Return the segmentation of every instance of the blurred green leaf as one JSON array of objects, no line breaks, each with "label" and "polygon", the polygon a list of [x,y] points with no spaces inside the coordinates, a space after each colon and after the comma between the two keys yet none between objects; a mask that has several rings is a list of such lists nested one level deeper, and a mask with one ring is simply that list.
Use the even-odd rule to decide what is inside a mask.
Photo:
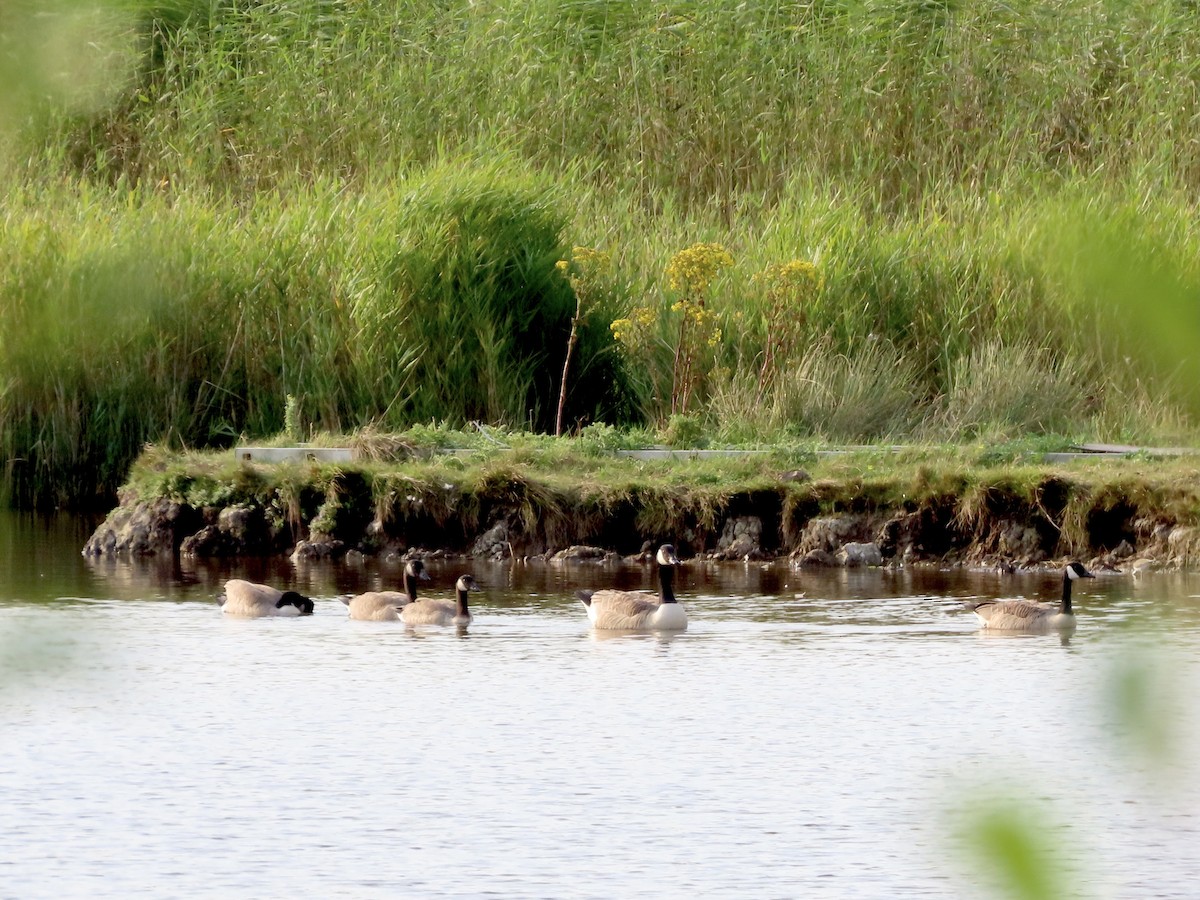
[{"label": "blurred green leaf", "polygon": [[1171,781],[1178,767],[1177,696],[1175,689],[1178,679],[1168,669],[1163,660],[1141,656],[1123,658],[1116,662],[1105,685],[1104,699],[1115,716],[1118,730],[1116,737],[1138,760],[1146,764],[1152,775]]},{"label": "blurred green leaf", "polygon": [[1140,369],[1142,376],[1160,385],[1160,390],[1165,396],[1169,382],[1171,393],[1195,415],[1200,415],[1200,272],[1177,223],[1165,218],[1162,222],[1139,209],[1094,198],[1082,203],[1068,205],[1052,227],[1059,232],[1047,250],[1052,265],[1065,274],[1068,287],[1091,309],[1097,339],[1119,353],[1108,360],[1109,367]]},{"label": "blurred green leaf", "polygon": [[1003,895],[1018,900],[1059,900],[1066,895],[1067,871],[1061,858],[1048,849],[1053,836],[1061,833],[1058,828],[1048,830],[1045,822],[1038,817],[1033,806],[1000,801],[994,801],[968,811],[964,832],[965,843],[969,854],[980,867],[994,875]]},{"label": "blurred green leaf", "polygon": [[0,6],[0,81],[5,87],[0,94],[0,129],[11,132],[58,111],[70,114],[90,113],[105,107],[128,85],[138,60],[137,17],[134,5],[100,1],[56,0],[35,3],[20,0]]}]

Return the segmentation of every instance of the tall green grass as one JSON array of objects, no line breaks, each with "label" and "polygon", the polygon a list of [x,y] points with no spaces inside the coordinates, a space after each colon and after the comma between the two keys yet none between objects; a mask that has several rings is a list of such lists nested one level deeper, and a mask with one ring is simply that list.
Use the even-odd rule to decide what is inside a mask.
[{"label": "tall green grass", "polygon": [[[193,2],[190,19],[162,13],[185,3],[148,5],[156,52],[142,67],[141,84],[101,118],[106,127],[88,132],[95,154],[84,162],[108,178],[128,175],[247,192],[319,171],[368,181],[408,160],[431,162],[447,149],[501,145],[558,172],[566,161],[582,161],[594,184],[632,194],[651,208],[669,201],[728,215],[747,198],[781,201],[797,171],[843,187],[872,214],[916,211],[956,186],[977,195],[1046,186],[1097,173],[1110,185],[1136,178],[1159,186],[1196,187],[1200,152],[1189,138],[1200,99],[1195,88],[1200,42],[1186,3],[1071,0],[1050,6],[999,2],[781,1],[735,5],[702,0],[684,3],[565,0],[446,2],[321,0],[317,2]],[[67,120],[65,133],[78,137],[77,122]]]},{"label": "tall green grass", "polygon": [[[575,297],[554,264],[578,244],[611,253],[613,265],[584,324],[568,390],[568,423],[666,426],[671,403],[654,368],[672,361],[671,328],[661,328],[654,354],[624,356],[607,326],[639,305],[671,315],[665,268],[675,252],[700,241],[724,244],[736,259],[705,297],[722,330],[688,411],[706,437],[729,441],[1010,438],[1033,432],[1118,440],[1189,440],[1197,407],[1186,337],[1190,299],[1196,296],[1200,35],[1185,4],[1076,0],[1050,7],[977,2],[620,3],[615,0],[220,2],[113,0],[93,29],[80,29],[81,6],[63,0],[22,19],[22,3],[0,12],[0,32],[23,51],[0,61],[19,89],[5,94],[0,135],[0,431],[9,493],[20,502],[80,502],[109,495],[144,441],[198,446],[280,431],[289,394],[306,429],[403,428],[416,422],[477,420],[540,429],[551,427]],[[754,274],[797,258],[817,264],[823,287],[793,312],[798,334],[762,392],[769,302]],[[75,59],[74,90],[61,77],[63,58]],[[85,30],[93,49],[68,52]]]},{"label": "tall green grass", "polygon": [[[169,198],[150,191],[122,193],[76,185],[10,194],[0,226],[0,437],[9,465],[6,484],[20,502],[66,503],[109,494],[146,440],[185,446],[227,445],[242,434],[263,435],[283,428],[288,396],[295,400],[294,416],[309,430],[346,430],[357,427],[401,428],[415,420],[486,421],[537,428],[552,426],[562,361],[573,305],[566,282],[555,273],[563,224],[545,186],[479,165],[465,177],[443,169],[420,173],[391,190],[364,197],[321,184],[287,195],[262,195],[249,211],[188,196]],[[612,372],[599,360],[594,327],[582,347],[570,410],[590,419],[612,390]]]}]

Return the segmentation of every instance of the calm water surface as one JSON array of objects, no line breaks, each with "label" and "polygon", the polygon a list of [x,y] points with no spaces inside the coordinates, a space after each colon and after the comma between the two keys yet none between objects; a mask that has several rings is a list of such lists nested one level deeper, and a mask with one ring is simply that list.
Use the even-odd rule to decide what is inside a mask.
[{"label": "calm water surface", "polygon": [[[349,621],[337,593],[398,584],[400,567],[376,562],[295,569],[283,559],[256,564],[90,563],[79,556],[88,522],[0,515],[0,897],[78,896],[805,897],[981,896],[990,876],[959,844],[962,823],[1003,798],[1036,815],[1045,844],[1080,897],[1194,897],[1200,884],[1200,788],[1196,705],[1200,690],[1200,576],[1104,577],[1084,584],[1075,636],[984,637],[960,602],[970,596],[1055,596],[1054,576],[934,572],[797,573],[780,566],[689,563],[679,577],[692,624],[683,635],[601,637],[591,632],[572,590],[609,584],[651,587],[649,568],[432,563],[431,593],[444,594],[465,567],[485,585],[468,632]],[[223,617],[212,598],[231,575],[289,583],[319,599],[314,617],[244,621]],[[1151,728],[1166,732],[1167,752],[1145,751],[1111,700],[1117,684],[1144,688]]]}]

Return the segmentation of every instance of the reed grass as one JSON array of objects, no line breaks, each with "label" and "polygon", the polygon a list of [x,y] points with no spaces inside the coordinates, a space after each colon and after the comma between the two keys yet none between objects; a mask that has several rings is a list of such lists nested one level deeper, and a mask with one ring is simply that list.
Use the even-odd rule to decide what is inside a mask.
[{"label": "reed grass", "polygon": [[[1184,4],[1069,0],[1052,10],[983,0],[973,3],[624,3],[613,0],[220,2],[119,0],[85,14],[76,3],[5,7],[0,30],[22,52],[5,56],[0,141],[0,434],[9,499],[40,504],[107,502],[145,441],[200,447],[285,428],[395,431],[429,421],[551,428],[576,298],[554,264],[580,245],[612,256],[570,366],[565,423],[573,430],[642,424],[668,438],[670,400],[651,364],[624,356],[607,327],[637,306],[670,309],[666,267],[678,251],[704,241],[726,246],[736,262],[705,295],[722,333],[686,411],[705,441],[746,443],[1007,438],[1033,433],[1159,443],[1193,440],[1200,405],[1193,319],[1200,241],[1196,236],[1200,36]],[[816,265],[822,288],[795,310],[796,333],[763,393],[763,354],[776,352],[760,272],[796,259]],[[669,332],[661,333],[658,356],[670,360]]]},{"label": "reed grass", "polygon": [[[471,172],[464,191],[459,180],[435,170],[403,183],[406,190],[364,198],[314,184],[301,196],[263,195],[249,211],[150,192],[128,193],[120,206],[110,189],[75,186],[10,194],[0,230],[0,317],[6,338],[0,346],[0,436],[11,464],[8,484],[19,502],[69,503],[112,492],[132,457],[150,440],[185,446],[227,445],[243,434],[272,434],[282,429],[288,414],[311,430],[336,430],[369,424],[393,430],[429,416],[540,427],[552,424],[559,383],[546,374],[561,366],[573,305],[566,283],[555,275],[561,225],[536,182],[497,174],[482,165]],[[613,382],[595,356],[595,327],[585,332],[573,399],[605,396]],[[455,241],[442,240],[448,229],[458,229]]]}]

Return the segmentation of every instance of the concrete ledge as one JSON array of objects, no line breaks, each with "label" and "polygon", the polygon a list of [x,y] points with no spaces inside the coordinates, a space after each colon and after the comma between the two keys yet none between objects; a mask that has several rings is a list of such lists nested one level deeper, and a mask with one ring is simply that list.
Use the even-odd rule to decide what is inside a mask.
[{"label": "concrete ledge", "polygon": [[618,457],[645,460],[676,459],[699,459],[729,457],[748,457],[756,455],[768,454],[772,451],[730,449],[726,450],[669,449],[643,449],[639,450],[622,450],[614,451],[614,455]]},{"label": "concrete ledge", "polygon": [[1193,455],[1199,452],[1197,448],[1177,447],[1145,447],[1132,445],[1098,444],[1079,444],[1074,448],[1085,455],[1131,455],[1140,453],[1155,457]]},{"label": "concrete ledge", "polygon": [[251,462],[274,463],[293,461],[347,462],[354,460],[354,451],[348,448],[310,447],[306,445],[299,445],[294,447],[273,447],[239,446],[234,448],[235,459],[241,462]]},{"label": "concrete ledge", "polygon": [[[356,458],[352,448],[312,447],[301,444],[293,447],[237,446],[234,451],[237,461],[271,463],[294,461],[349,462]],[[1120,445],[1099,445],[1090,444],[1076,446],[1071,451],[1043,453],[1042,462],[1061,463],[1082,460],[1111,459],[1123,459],[1138,453],[1159,457],[1190,455],[1200,452],[1193,448],[1144,448]],[[646,448],[635,450],[618,450],[612,452],[615,457],[642,460],[691,460],[717,458],[741,458],[772,454],[771,450],[721,449],[706,450],[696,449]],[[812,455],[817,459],[831,458],[867,451],[895,453],[909,448],[903,446],[863,447],[855,446],[814,451]],[[470,449],[439,449],[432,452],[441,455],[467,458],[481,451]]]}]

